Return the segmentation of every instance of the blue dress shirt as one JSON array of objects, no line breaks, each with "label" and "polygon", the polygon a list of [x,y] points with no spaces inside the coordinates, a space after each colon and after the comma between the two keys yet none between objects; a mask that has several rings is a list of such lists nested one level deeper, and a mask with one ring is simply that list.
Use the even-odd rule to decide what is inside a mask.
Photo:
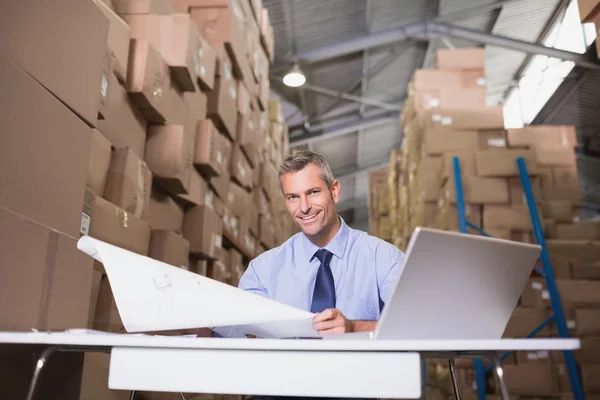
[{"label": "blue dress shirt", "polygon": [[[350,228],[340,216],[341,227],[335,236],[325,248],[333,254],[330,265],[334,278],[337,302],[336,306],[348,320],[379,320],[382,305],[386,302],[398,277],[404,256],[400,250],[389,243],[360,231]],[[266,251],[250,262],[238,285],[242,289],[310,312],[316,276],[320,263],[318,259],[310,260],[319,248],[302,233],[297,233],[280,246]]]}]

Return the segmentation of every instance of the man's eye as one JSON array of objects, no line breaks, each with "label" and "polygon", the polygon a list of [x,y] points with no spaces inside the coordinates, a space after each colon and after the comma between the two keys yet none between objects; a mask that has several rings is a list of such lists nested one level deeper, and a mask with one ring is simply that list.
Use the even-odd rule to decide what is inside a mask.
[{"label": "man's eye", "polygon": [[309,193],[313,194],[317,194],[320,192],[318,190],[314,190]]},{"label": "man's eye", "polygon": [[296,198],[296,196],[288,196],[288,200],[295,200]]}]

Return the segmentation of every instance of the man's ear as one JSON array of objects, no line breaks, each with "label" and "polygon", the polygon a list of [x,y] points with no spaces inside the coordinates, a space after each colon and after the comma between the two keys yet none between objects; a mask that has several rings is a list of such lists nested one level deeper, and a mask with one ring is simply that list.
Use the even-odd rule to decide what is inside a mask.
[{"label": "man's ear", "polygon": [[337,204],[339,200],[340,196],[340,188],[341,190],[340,184],[338,180],[334,180],[330,190],[331,190],[332,198],[335,204]]}]

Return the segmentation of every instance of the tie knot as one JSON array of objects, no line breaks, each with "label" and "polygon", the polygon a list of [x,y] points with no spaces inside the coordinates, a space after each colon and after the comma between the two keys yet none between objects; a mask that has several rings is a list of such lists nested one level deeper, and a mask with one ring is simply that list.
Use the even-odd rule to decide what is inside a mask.
[{"label": "tie knot", "polygon": [[316,257],[322,263],[320,264],[329,263],[333,255],[331,252],[325,249],[319,249],[319,250],[315,252],[314,257]]}]

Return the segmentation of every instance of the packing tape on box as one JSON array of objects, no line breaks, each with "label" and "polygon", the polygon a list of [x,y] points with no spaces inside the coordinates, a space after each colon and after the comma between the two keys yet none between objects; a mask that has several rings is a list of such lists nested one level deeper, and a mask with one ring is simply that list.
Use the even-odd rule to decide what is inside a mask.
[{"label": "packing tape on box", "polygon": [[50,230],[48,236],[48,243],[44,268],[42,291],[40,298],[40,313],[38,317],[37,325],[40,330],[46,330],[48,327],[48,315],[50,303],[50,298],[53,284],[53,280],[58,248],[59,236],[58,231]]},{"label": "packing tape on box", "polygon": [[119,223],[122,227],[127,228],[128,226],[128,213],[124,210],[120,208],[117,207],[116,210],[117,219]]},{"label": "packing tape on box", "polygon": [[146,163],[142,160],[138,158],[138,165],[137,184],[136,186],[137,190],[135,198],[136,203],[133,215],[137,217],[137,218],[141,218],[144,209],[144,205],[145,193],[149,190],[145,186],[145,180],[144,173],[147,168]]}]

